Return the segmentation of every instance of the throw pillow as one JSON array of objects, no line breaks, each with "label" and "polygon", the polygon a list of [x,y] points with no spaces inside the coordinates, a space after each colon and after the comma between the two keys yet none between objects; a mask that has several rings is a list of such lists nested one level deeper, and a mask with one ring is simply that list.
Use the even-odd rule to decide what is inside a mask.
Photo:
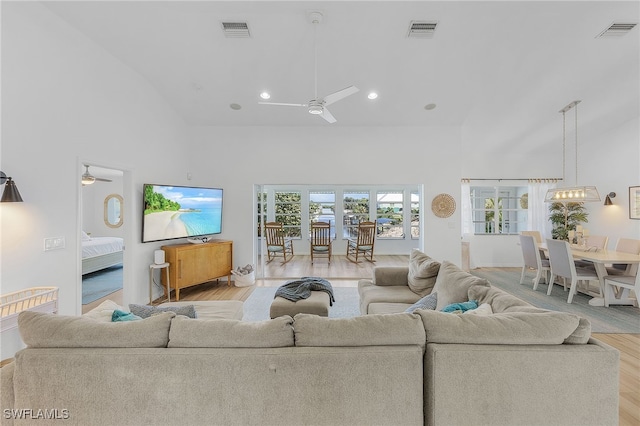
[{"label": "throw pillow", "polygon": [[132,313],[123,311],[117,309],[113,311],[111,321],[114,322],[121,322],[130,321],[141,320],[142,318],[133,314]]},{"label": "throw pillow", "polygon": [[408,283],[409,287],[413,292],[422,296],[430,294],[435,284],[440,267],[440,263],[419,250],[413,249],[411,252],[409,262]]},{"label": "throw pillow", "polygon": [[409,313],[413,313],[417,309],[422,309],[435,310],[437,303],[437,293],[434,292],[422,298],[405,310],[405,312]]},{"label": "throw pillow", "polygon": [[88,312],[82,315],[82,317],[89,318],[104,322],[112,322],[112,315],[115,310],[126,311],[123,307],[114,302],[110,300],[106,300],[99,305]]},{"label": "throw pillow", "polygon": [[178,315],[182,315],[186,316],[190,318],[196,318],[196,313],[194,305],[160,307],[144,305],[130,304],[129,306],[131,313],[138,316],[142,318],[147,318],[156,314],[164,312],[172,312]]},{"label": "throw pillow", "polygon": [[471,301],[450,304],[444,307],[441,311],[447,313],[463,313],[478,308],[477,300],[469,300]]},{"label": "throw pillow", "polygon": [[438,293],[438,297],[436,310],[440,310],[450,304],[463,302],[469,300],[468,295],[469,288],[476,285],[489,287],[490,285],[488,281],[470,274],[461,270],[454,264],[445,260],[441,266],[434,286],[433,291]]}]

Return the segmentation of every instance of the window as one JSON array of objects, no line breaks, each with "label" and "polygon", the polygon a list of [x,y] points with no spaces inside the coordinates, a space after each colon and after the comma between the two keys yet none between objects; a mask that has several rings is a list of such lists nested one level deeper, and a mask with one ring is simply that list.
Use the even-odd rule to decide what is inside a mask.
[{"label": "window", "polygon": [[517,234],[527,229],[527,205],[522,198],[528,191],[528,187],[504,186],[498,186],[494,187],[471,187],[470,191],[474,230],[474,234]]},{"label": "window", "polygon": [[403,191],[378,191],[376,195],[377,204],[376,207],[377,233],[377,238],[404,238],[403,219]]},{"label": "window", "polygon": [[370,217],[369,210],[369,191],[345,191],[343,197],[343,237],[348,238],[357,237],[357,227],[359,222],[364,221],[368,221]]},{"label": "window", "polygon": [[267,206],[267,193],[261,190],[257,190],[257,219],[258,233],[258,237],[262,237],[263,221],[263,217],[266,218]]},{"label": "window", "polygon": [[275,221],[283,224],[284,231],[286,236],[294,238],[301,238],[301,192],[285,192],[275,191],[275,198],[274,206],[275,210]]},{"label": "window", "polygon": [[334,191],[309,191],[309,222],[328,222],[331,226],[331,237],[335,239],[335,214],[336,196]]},{"label": "window", "polygon": [[416,191],[412,191],[410,194],[411,199],[410,210],[411,208],[410,217],[410,231],[411,239],[419,239],[420,235],[420,194]]}]

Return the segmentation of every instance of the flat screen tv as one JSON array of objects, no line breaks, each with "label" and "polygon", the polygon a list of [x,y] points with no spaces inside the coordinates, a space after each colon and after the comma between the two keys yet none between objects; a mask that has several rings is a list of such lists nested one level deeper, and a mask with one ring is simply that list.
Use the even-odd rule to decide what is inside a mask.
[{"label": "flat screen tv", "polygon": [[142,243],[183,238],[191,238],[208,236],[221,233],[222,227],[222,216],[223,190],[219,188],[212,188],[149,184],[144,184],[143,193]]}]

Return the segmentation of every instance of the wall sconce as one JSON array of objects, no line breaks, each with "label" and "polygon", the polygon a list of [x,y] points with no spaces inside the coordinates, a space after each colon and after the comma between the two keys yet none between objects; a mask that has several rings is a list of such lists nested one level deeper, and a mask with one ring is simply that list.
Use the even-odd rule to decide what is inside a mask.
[{"label": "wall sconce", "polygon": [[604,204],[606,206],[613,205],[611,198],[615,198],[616,197],[616,193],[615,192],[611,192],[607,195],[606,196]]},{"label": "wall sconce", "polygon": [[11,177],[7,177],[5,173],[0,171],[0,185],[6,183],[0,202],[24,202],[14,182]]}]

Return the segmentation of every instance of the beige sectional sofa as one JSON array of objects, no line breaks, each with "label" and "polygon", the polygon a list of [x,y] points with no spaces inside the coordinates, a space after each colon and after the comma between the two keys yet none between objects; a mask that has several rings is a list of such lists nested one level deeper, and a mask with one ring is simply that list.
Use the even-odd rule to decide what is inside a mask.
[{"label": "beige sectional sofa", "polygon": [[[19,316],[19,328],[27,348],[16,354],[15,361],[1,369],[2,424],[125,425],[462,425],[612,425],[618,422],[618,351],[590,338],[589,322],[570,314],[542,311],[442,263],[440,288],[441,294],[457,295],[466,287],[464,296],[492,306],[493,315],[461,315],[421,309],[413,313],[373,314],[350,318],[327,318],[303,313],[255,323],[228,319],[192,319],[165,312],[143,320],[120,323],[103,322],[89,318],[25,312]],[[368,290],[362,293],[368,304],[386,303]],[[388,303],[410,305],[401,295]],[[59,418],[42,422],[41,415]],[[378,278],[391,271],[377,271]]]}]

